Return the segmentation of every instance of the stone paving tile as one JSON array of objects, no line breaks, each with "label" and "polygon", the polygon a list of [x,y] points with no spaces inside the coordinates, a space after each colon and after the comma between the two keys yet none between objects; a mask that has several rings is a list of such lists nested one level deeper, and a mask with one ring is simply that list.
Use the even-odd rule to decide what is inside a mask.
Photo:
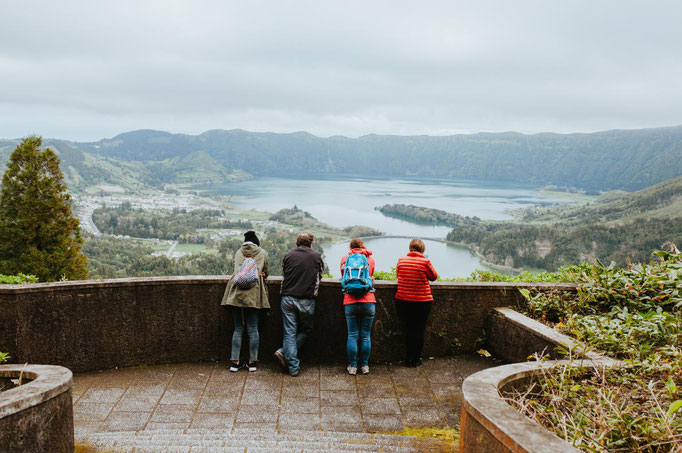
[{"label": "stone paving tile", "polygon": [[183,431],[188,428],[189,428],[190,424],[189,422],[183,423],[173,423],[159,422],[149,421],[145,427],[143,431],[170,431],[172,430]]},{"label": "stone paving tile", "polygon": [[413,427],[445,427],[447,424],[441,415],[440,410],[436,408],[422,407],[417,408],[414,407],[410,408],[403,408],[403,416],[406,426]]},{"label": "stone paving tile", "polygon": [[151,416],[151,411],[147,412],[121,412],[113,411],[107,418],[102,425],[102,429],[106,431],[137,431],[143,428]]},{"label": "stone paving tile", "polygon": [[317,396],[319,392],[319,386],[318,382],[313,382],[297,381],[297,380],[283,386],[282,391],[282,397],[295,396],[306,397]]},{"label": "stone paving tile", "polygon": [[392,383],[380,386],[359,386],[357,390],[358,395],[362,398],[383,398],[396,397],[396,393]]},{"label": "stone paving tile", "polygon": [[330,391],[324,390],[320,392],[320,406],[357,406],[359,403],[357,394],[355,391],[337,390]]},{"label": "stone paving tile", "polygon": [[92,387],[86,391],[80,399],[79,402],[98,403],[116,403],[126,390],[126,387]]},{"label": "stone paving tile", "polygon": [[163,395],[161,399],[161,404],[174,404],[191,405],[196,406],[201,399],[203,393],[203,389],[194,389],[182,387],[183,388],[171,388],[169,387]]},{"label": "stone paving tile", "polygon": [[227,397],[232,396],[239,396],[241,393],[244,385],[244,381],[209,381],[207,385],[204,390],[207,395]]},{"label": "stone paving tile", "polygon": [[219,414],[215,413],[211,414],[207,413],[197,413],[191,423],[190,428],[218,428],[227,430],[231,430],[234,425],[234,414]]},{"label": "stone paving tile", "polygon": [[162,366],[146,367],[142,367],[137,370],[136,377],[141,380],[162,380],[169,381],[174,374],[174,370],[172,369],[170,365],[160,365]]},{"label": "stone paving tile", "polygon": [[74,406],[74,421],[102,421],[106,418],[113,408],[113,403],[98,403],[80,402]]},{"label": "stone paving tile", "polygon": [[390,414],[397,415],[401,415],[401,410],[396,399],[394,398],[366,398],[361,400],[361,408],[364,417],[368,414],[381,414],[386,415]]},{"label": "stone paving tile", "polygon": [[236,421],[239,423],[276,423],[278,415],[278,412],[275,407],[274,411],[267,407],[255,406],[241,406],[238,413]]},{"label": "stone paving tile", "polygon": [[350,433],[351,432],[355,432],[359,433],[364,432],[364,428],[362,422],[354,423],[339,423],[331,421],[323,421],[322,426],[325,431],[342,432]]},{"label": "stone paving tile", "polygon": [[272,431],[276,430],[277,426],[276,420],[275,422],[236,422],[234,426],[234,431],[245,430],[249,431],[254,430],[265,430]]},{"label": "stone paving tile", "polygon": [[319,414],[320,408],[320,400],[317,398],[302,398],[283,398],[281,403],[280,410],[283,416],[286,414]]},{"label": "stone paving tile", "polygon": [[254,391],[247,394],[246,390],[242,396],[241,403],[242,406],[267,406],[278,405],[280,400],[280,391],[262,390],[259,391]]},{"label": "stone paving tile", "polygon": [[405,426],[403,419],[400,415],[395,415],[371,414],[365,415],[363,411],[363,417],[366,431],[373,432],[398,432],[404,430]]},{"label": "stone paving tile", "polygon": [[198,374],[196,375],[190,375],[174,376],[169,384],[169,388],[174,389],[181,389],[185,388],[192,389],[201,389],[205,388],[209,378],[209,374]]},{"label": "stone paving tile", "polygon": [[222,397],[204,396],[198,406],[197,412],[212,413],[231,413],[233,414],[237,412],[239,405],[239,399],[235,397]]},{"label": "stone paving tile", "polygon": [[160,399],[160,395],[158,396],[126,394],[119,400],[115,407],[115,411],[147,411],[151,412],[156,406]]},{"label": "stone paving tile", "polygon": [[477,356],[457,356],[455,362],[455,367],[463,379],[470,375],[482,370],[499,365],[494,359]]},{"label": "stone paving tile", "polygon": [[91,433],[101,431],[102,422],[98,421],[93,421],[75,420],[74,427],[74,434],[76,439],[84,438],[86,436]]},{"label": "stone paving tile", "polygon": [[149,447],[135,447],[135,453],[190,453],[190,447],[176,446],[153,446]]},{"label": "stone paving tile", "polygon": [[190,405],[172,405],[160,404],[154,412],[150,421],[156,422],[190,423],[195,407]]},{"label": "stone paving tile", "polygon": [[399,401],[401,406],[421,406],[419,407],[427,406],[434,407],[438,404],[438,400],[436,400],[435,395],[431,394],[400,394],[399,397]]},{"label": "stone paving tile", "polygon": [[322,407],[321,410],[322,420],[325,425],[329,423],[344,424],[355,424],[362,425],[362,417],[359,408],[352,406],[347,406],[345,407]]},{"label": "stone paving tile", "polygon": [[355,390],[356,388],[355,378],[351,376],[346,375],[346,376],[321,376],[320,386],[321,390]]},{"label": "stone paving tile", "polygon": [[278,423],[278,428],[284,430],[296,430],[317,431],[322,430],[322,421],[319,414],[306,414],[288,413],[286,414],[281,414]]}]

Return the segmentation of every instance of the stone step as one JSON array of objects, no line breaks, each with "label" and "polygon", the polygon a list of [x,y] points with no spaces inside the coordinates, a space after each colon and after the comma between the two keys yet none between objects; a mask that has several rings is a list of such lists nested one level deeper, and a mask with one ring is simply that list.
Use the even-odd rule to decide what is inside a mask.
[{"label": "stone step", "polygon": [[236,431],[227,434],[224,430],[203,430],[199,432],[185,432],[180,429],[170,431],[106,432],[92,433],[78,440],[79,445],[136,453],[144,451],[167,452],[179,451],[183,452],[210,451],[221,452],[294,451],[373,452],[401,452],[444,451],[451,450],[450,446],[438,441],[425,440],[404,436],[361,433],[324,432],[309,431],[283,432],[259,430]]}]

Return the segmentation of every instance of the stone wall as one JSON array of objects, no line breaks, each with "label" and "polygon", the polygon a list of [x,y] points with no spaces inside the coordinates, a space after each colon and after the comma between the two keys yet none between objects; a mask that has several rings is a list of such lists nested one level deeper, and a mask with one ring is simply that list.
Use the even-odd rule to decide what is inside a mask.
[{"label": "stone wall", "polygon": [[0,452],[46,452],[65,453],[74,451],[74,435],[72,385],[72,372],[62,367],[39,365],[0,365],[0,378],[18,378],[20,375],[33,381],[21,386],[0,393]]},{"label": "stone wall", "polygon": [[[199,276],[188,277],[141,278],[36,284],[16,286],[0,285],[0,350],[11,353],[12,361],[61,365],[78,372],[144,364],[221,360],[228,359],[233,324],[226,310],[219,305],[227,281],[226,277]],[[424,356],[441,356],[459,352],[471,352],[481,347],[484,327],[492,307],[515,306],[523,302],[517,287],[574,290],[573,286],[490,283],[466,283],[434,282],[432,286],[435,302],[427,329]],[[321,284],[317,305],[314,333],[300,354],[303,361],[345,362],[346,327],[339,281],[326,278]],[[372,361],[399,361],[403,354],[402,339],[394,308],[395,282],[377,281],[375,285],[378,304],[376,318],[372,333]],[[280,277],[270,277],[268,281],[271,309],[262,315],[260,327],[260,360],[270,360],[272,352],[281,345],[282,331],[279,304]],[[248,353],[244,345],[241,354]]]}]

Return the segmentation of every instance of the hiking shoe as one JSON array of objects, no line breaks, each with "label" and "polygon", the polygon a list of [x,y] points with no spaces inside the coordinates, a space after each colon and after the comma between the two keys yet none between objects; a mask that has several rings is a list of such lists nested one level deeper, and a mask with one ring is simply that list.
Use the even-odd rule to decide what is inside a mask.
[{"label": "hiking shoe", "polygon": [[369,366],[362,366],[361,369],[361,373],[364,375],[368,375],[370,373],[369,368]]},{"label": "hiking shoe", "polygon": [[288,367],[285,360],[283,356],[279,351],[275,351],[274,354],[274,356],[278,361],[282,367],[284,371],[288,371]]},{"label": "hiking shoe", "polygon": [[347,369],[349,375],[351,375],[355,376],[357,373],[357,367],[348,366]]},{"label": "hiking shoe", "polygon": [[249,372],[253,372],[257,371],[257,361],[253,361],[253,362],[248,363],[247,367]]},{"label": "hiking shoe", "polygon": [[231,372],[237,372],[241,366],[239,363],[236,363],[236,364],[233,362],[230,367],[229,370]]}]

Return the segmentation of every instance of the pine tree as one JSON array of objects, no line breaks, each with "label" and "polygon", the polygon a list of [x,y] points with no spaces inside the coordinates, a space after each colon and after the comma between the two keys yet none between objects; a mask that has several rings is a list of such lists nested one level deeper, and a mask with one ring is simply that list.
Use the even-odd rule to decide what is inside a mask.
[{"label": "pine tree", "polygon": [[49,148],[41,150],[42,138],[37,136],[30,136],[23,140],[12,153],[2,180],[2,190],[0,196],[0,274],[34,274],[42,281],[53,281],[63,279],[87,279],[86,259],[81,250],[83,240],[80,233],[79,222],[71,213],[71,197],[66,191],[58,156]]}]

